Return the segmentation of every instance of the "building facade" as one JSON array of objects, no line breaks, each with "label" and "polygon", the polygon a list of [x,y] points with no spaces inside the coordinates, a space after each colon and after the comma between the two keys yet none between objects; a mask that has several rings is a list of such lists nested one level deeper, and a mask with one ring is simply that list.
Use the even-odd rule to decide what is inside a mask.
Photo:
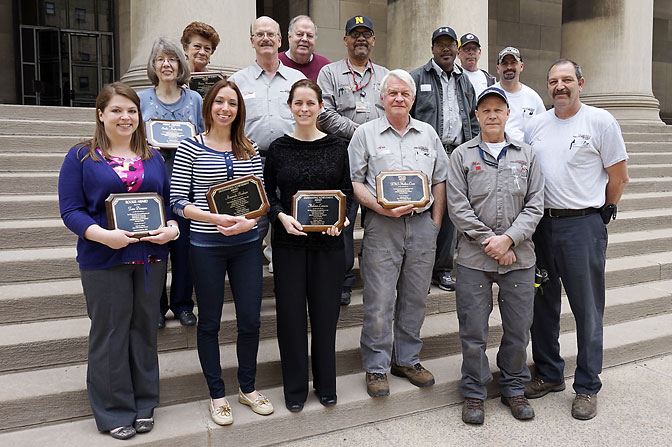
[{"label": "building facade", "polygon": [[582,65],[586,79],[583,96],[585,102],[607,108],[621,121],[647,123],[672,122],[672,6],[672,0],[477,0],[466,3],[440,0],[202,0],[197,2],[181,0],[0,0],[0,56],[5,62],[0,68],[0,103],[45,105],[92,106],[101,85],[120,79],[138,87],[149,85],[145,69],[152,43],[160,35],[179,41],[183,27],[196,19],[211,24],[220,33],[221,43],[211,60],[211,68],[231,73],[251,63],[255,57],[249,39],[249,24],[259,15],[272,15],[281,25],[285,50],[287,25],[292,16],[309,14],[318,26],[317,52],[334,61],[344,57],[343,26],[348,18],[358,14],[368,15],[374,22],[376,41],[373,58],[377,63],[392,68],[413,69],[431,58],[431,31],[442,25],[452,26],[459,36],[470,31],[480,36],[482,46],[481,67],[495,74],[496,53],[505,46],[516,46],[524,56],[525,67],[520,80],[538,91],[545,101],[545,76],[550,63],[560,57],[572,58]]}]

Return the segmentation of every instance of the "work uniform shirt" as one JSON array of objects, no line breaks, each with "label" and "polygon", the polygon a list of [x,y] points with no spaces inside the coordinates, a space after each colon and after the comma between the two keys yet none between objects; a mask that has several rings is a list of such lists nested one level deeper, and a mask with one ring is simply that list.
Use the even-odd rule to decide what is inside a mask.
[{"label": "work uniform shirt", "polygon": [[268,150],[270,143],[284,134],[293,132],[295,123],[287,102],[291,86],[297,81],[306,78],[301,72],[285,66],[280,61],[278,69],[272,79],[267,76],[265,71],[255,61],[253,64],[233,74],[229,79],[236,83],[243,96],[246,111],[245,132],[246,136],[256,142],[262,155]]},{"label": "work uniform shirt", "polygon": [[[431,185],[437,184],[446,180],[447,174],[448,158],[437,134],[431,125],[409,117],[410,121],[403,135],[399,135],[384,115],[383,116],[378,119],[364,124],[356,130],[350,142],[348,149],[350,160],[351,180],[355,182],[364,183],[371,194],[376,198],[376,175],[382,171],[394,171],[419,170],[425,173]],[[430,202],[417,212],[426,211],[433,202],[433,196],[430,189]]]},{"label": "work uniform shirt", "polygon": [[453,74],[458,75],[462,73],[457,65],[453,65],[453,70],[449,73],[445,72],[433,59],[432,62],[433,67],[440,79],[443,92],[443,135],[440,136],[443,144],[453,146],[458,145],[464,142],[462,128],[462,122],[456,88],[456,82]]},{"label": "work uniform shirt", "polygon": [[319,117],[318,121],[319,125],[324,132],[337,135],[350,140],[358,125],[374,120],[384,115],[384,110],[380,100],[381,83],[384,76],[388,73],[389,69],[373,63],[369,60],[367,67],[363,73],[357,72],[347,60],[347,58],[324,66],[321,70],[317,82],[323,92],[324,108]]},{"label": "work uniform shirt", "polygon": [[[447,184],[447,201],[450,218],[458,231],[457,264],[470,268],[485,271],[502,273],[532,267],[537,262],[531,237],[543,214],[544,194],[544,181],[541,167],[532,148],[527,144],[515,142],[506,135],[507,144],[496,159],[487,151],[480,135],[455,149],[450,158]],[[490,236],[506,234],[512,239],[516,262],[508,266],[499,265],[498,261],[486,254],[482,242]]]}]

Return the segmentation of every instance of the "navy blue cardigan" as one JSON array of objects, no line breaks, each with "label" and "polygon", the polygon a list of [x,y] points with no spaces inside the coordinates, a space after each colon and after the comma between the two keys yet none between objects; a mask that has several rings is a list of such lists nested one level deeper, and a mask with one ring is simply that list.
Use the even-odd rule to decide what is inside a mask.
[{"label": "navy blue cardigan", "polygon": [[[168,246],[147,242],[138,242],[116,250],[98,242],[91,241],[84,238],[84,233],[89,226],[97,224],[103,228],[108,229],[105,201],[110,193],[126,193],[127,189],[120,177],[108,163],[103,160],[97,162],[88,157],[82,161],[89,148],[80,144],[71,148],[66,156],[60,171],[58,186],[60,213],[65,225],[78,236],[77,251],[77,261],[81,270],[101,269],[135,261],[146,260],[148,256],[153,255],[160,259],[167,259]],[[164,198],[166,219],[174,219],[169,203],[169,180],[166,174],[162,156],[155,150],[153,156],[147,160],[143,160],[144,174],[143,180],[138,192],[156,192]]]}]

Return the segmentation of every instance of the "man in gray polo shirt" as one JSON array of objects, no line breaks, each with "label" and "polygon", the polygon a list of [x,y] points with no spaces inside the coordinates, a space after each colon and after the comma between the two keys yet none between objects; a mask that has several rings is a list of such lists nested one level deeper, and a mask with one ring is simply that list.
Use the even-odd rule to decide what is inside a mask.
[{"label": "man in gray polo shirt", "polygon": [[[346,22],[344,41],[347,52],[346,58],[324,66],[318,76],[317,82],[323,92],[324,107],[318,121],[322,131],[350,140],[356,128],[363,123],[380,118],[383,114],[383,108],[380,101],[380,84],[388,69],[372,62],[371,56],[376,40],[372,21],[367,17],[359,15],[351,18]],[[355,279],[352,269],[354,265],[354,250],[353,233],[355,225],[350,225],[343,230],[346,262],[346,273],[341,296],[341,304],[346,305],[350,303],[352,286]],[[359,206],[355,201],[347,218],[354,224]]]},{"label": "man in gray polo shirt", "polygon": [[495,281],[499,287],[498,299],[503,331],[496,362],[501,371],[499,382],[502,402],[511,408],[512,415],[518,419],[532,419],[535,413],[524,396],[524,384],[531,377],[526,362],[526,350],[529,340],[529,329],[532,323],[534,302],[535,254],[531,237],[543,213],[544,182],[541,169],[530,146],[511,140],[504,130],[510,110],[505,92],[501,88],[489,87],[478,98],[476,114],[482,130],[478,136],[458,147],[450,157],[447,186],[448,210],[459,234],[456,276],[456,302],[463,359],[460,389],[465,399],[462,415],[464,423],[481,424],[484,420],[484,401],[487,396],[486,384],[492,380],[487,356],[488,322],[492,307],[492,285]]},{"label": "man in gray polo shirt", "polygon": [[[431,125],[411,118],[409,114],[416,92],[415,83],[409,73],[403,70],[393,70],[386,75],[381,84],[381,98],[385,113],[383,117],[359,126],[353,136],[349,146],[351,174],[355,196],[362,206],[368,209],[364,225],[363,249],[361,271],[364,287],[363,295],[364,313],[360,344],[368,394],[373,397],[389,395],[386,371],[391,367],[391,374],[409,379],[412,384],[421,387],[434,385],[434,376],[420,364],[419,355],[422,345],[420,330],[425,317],[427,292],[430,282],[437,236],[445,208],[445,181],[448,160],[440,140]],[[430,202],[421,208],[405,205],[390,209],[383,208],[377,201],[376,176],[380,171],[401,171],[420,170],[426,174],[431,185]]]}]

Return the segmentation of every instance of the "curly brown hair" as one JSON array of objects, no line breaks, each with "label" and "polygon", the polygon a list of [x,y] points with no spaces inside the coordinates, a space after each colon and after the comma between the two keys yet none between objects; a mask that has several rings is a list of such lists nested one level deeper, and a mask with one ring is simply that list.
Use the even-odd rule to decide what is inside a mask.
[{"label": "curly brown hair", "polygon": [[185,27],[181,39],[181,43],[185,52],[191,40],[191,35],[198,35],[212,43],[212,53],[214,53],[220,41],[219,35],[213,27],[203,22],[195,21]]}]

